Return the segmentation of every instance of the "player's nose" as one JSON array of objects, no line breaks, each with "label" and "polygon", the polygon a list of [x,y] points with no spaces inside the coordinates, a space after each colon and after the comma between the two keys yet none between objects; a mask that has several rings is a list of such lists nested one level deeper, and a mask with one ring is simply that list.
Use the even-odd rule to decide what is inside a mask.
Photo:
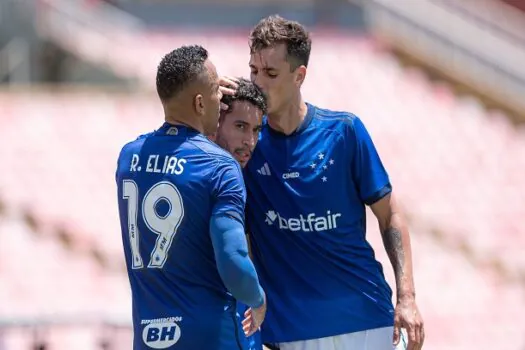
[{"label": "player's nose", "polygon": [[263,80],[260,74],[252,76],[252,81],[257,87],[263,91],[263,93],[266,93],[263,84]]},{"label": "player's nose", "polygon": [[255,136],[253,135],[244,140],[244,145],[248,147],[250,151],[254,151],[253,150],[255,147],[257,140]]}]

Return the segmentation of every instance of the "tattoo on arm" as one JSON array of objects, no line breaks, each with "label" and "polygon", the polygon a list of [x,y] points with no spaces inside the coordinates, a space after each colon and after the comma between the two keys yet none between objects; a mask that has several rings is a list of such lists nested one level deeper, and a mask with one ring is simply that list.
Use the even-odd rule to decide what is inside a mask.
[{"label": "tattoo on arm", "polygon": [[400,230],[394,227],[390,227],[383,231],[383,243],[386,251],[392,264],[395,273],[396,279],[398,281],[403,277],[404,273],[405,253],[403,248],[402,239],[402,234]]}]

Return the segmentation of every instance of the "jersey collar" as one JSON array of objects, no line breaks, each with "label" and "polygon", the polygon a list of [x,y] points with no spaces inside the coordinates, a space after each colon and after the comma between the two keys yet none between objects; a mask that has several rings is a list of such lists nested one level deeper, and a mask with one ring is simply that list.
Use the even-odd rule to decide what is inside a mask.
[{"label": "jersey collar", "polygon": [[316,107],[308,103],[306,103],[307,107],[307,113],[305,116],[303,120],[296,130],[289,135],[286,135],[282,133],[271,128],[266,119],[266,125],[270,133],[275,136],[285,137],[298,135],[302,133],[303,131],[307,129],[316,113]]},{"label": "jersey collar", "polygon": [[172,136],[191,136],[195,135],[200,134],[200,132],[193,128],[188,126],[178,124],[178,125],[167,123],[169,122],[164,122],[164,123],[156,132],[157,135]]}]

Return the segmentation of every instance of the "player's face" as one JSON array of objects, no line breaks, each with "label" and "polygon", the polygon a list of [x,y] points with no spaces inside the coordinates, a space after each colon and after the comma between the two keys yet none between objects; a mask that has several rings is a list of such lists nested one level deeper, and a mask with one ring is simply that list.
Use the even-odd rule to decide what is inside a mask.
[{"label": "player's face", "polygon": [[220,112],[220,101],[222,97],[222,94],[219,89],[219,78],[215,67],[211,61],[208,60],[204,63],[207,69],[208,79],[207,87],[208,91],[204,96],[206,108],[203,122],[204,134],[207,135],[213,134],[217,130],[217,126]]},{"label": "player's face", "polygon": [[268,100],[268,115],[283,109],[298,92],[303,79],[299,74],[297,69],[292,72],[290,68],[290,64],[287,60],[286,44],[278,44],[253,53],[250,58],[251,80],[266,93]]},{"label": "player's face", "polygon": [[221,147],[230,152],[243,167],[247,164],[257,143],[262,122],[262,112],[252,104],[246,101],[234,101],[232,105],[232,110],[223,116],[220,120],[219,126],[216,133],[215,140]]}]

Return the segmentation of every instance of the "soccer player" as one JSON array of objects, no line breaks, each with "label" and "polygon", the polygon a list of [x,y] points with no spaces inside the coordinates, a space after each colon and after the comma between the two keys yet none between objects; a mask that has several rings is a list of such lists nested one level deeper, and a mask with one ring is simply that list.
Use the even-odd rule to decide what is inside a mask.
[{"label": "soccer player", "polygon": [[[219,119],[219,125],[216,134],[209,137],[224,149],[231,153],[240,164],[244,168],[251,157],[258,140],[259,135],[262,125],[262,119],[267,110],[267,105],[266,98],[260,89],[250,81],[242,78],[237,80],[237,88],[234,95],[224,95],[221,101],[226,107],[221,113]],[[246,338],[247,349],[252,350],[258,350],[262,349],[262,344],[260,338],[260,332],[257,332],[250,337]],[[238,305],[239,317],[245,313],[246,305]]]},{"label": "soccer player", "polygon": [[[259,21],[250,34],[250,59],[251,79],[268,95],[268,113],[257,147],[243,174],[248,192],[246,215],[254,263],[268,298],[268,313],[262,329],[263,342],[273,344],[282,350],[337,350],[344,349],[377,350],[391,349],[400,341],[400,328],[406,328],[409,338],[408,349],[420,349],[424,340],[423,321],[416,305],[409,234],[396,202],[389,178],[369,134],[361,120],[351,113],[333,111],[305,103],[301,94],[301,87],[306,77],[311,45],[309,33],[298,23],[274,15]],[[368,204],[378,220],[385,248],[393,267],[396,279],[396,307],[392,303],[392,292],[385,279],[382,268],[366,238],[365,208]],[[236,87],[232,79],[224,78],[221,83],[225,93],[232,93],[226,87]]]},{"label": "soccer player", "polygon": [[133,349],[215,349],[220,350],[243,349],[240,326],[236,314],[236,299],[249,306],[244,324],[244,332],[249,336],[258,329],[265,316],[265,297],[253,265],[249,258],[244,226],[245,189],[239,164],[226,152],[205,136],[216,131],[219,114],[221,94],[216,70],[205,49],[199,46],[185,46],[172,51],[163,58],[158,68],[156,81],[158,94],[164,109],[165,122],[158,130],[142,136],[124,146],[119,157],[116,175],[119,211],[126,262],[132,292],[134,339]]}]

